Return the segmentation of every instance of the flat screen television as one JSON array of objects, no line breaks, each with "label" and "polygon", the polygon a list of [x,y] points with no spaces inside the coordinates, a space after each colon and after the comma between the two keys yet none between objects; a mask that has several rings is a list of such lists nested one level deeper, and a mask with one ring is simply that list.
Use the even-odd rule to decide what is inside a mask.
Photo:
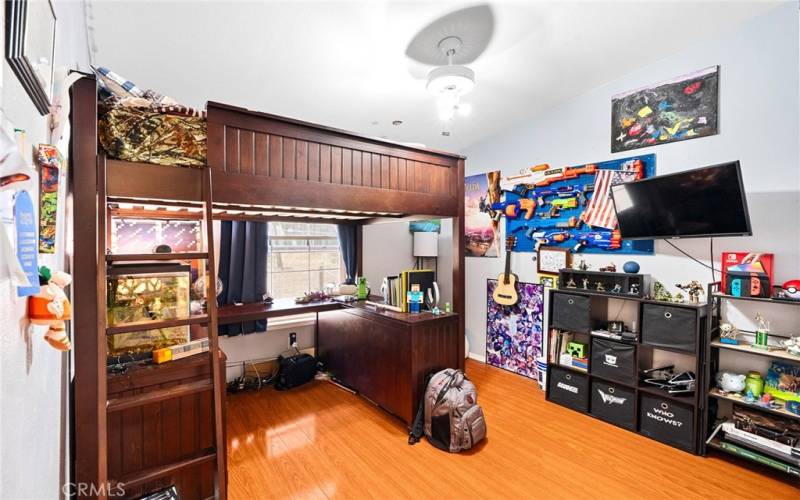
[{"label": "flat screen television", "polygon": [[630,240],[752,235],[739,161],[720,164],[613,186],[611,190],[622,238]]}]

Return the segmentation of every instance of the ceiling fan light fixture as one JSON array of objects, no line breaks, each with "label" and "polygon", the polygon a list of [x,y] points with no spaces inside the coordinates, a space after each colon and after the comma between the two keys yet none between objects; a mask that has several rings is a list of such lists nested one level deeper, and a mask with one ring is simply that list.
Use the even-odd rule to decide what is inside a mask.
[{"label": "ceiling fan light fixture", "polygon": [[475,72],[466,66],[450,65],[446,66],[438,67],[429,72],[426,88],[429,92],[435,95],[445,95],[447,94],[460,97],[469,93],[475,86]]}]

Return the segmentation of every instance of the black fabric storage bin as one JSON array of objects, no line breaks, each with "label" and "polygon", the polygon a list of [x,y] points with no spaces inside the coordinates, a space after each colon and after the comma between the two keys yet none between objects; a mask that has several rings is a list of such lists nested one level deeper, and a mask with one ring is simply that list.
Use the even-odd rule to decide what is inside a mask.
[{"label": "black fabric storage bin", "polygon": [[590,333],[591,329],[590,308],[590,297],[559,293],[553,294],[553,302],[551,326],[559,329],[586,333]]},{"label": "black fabric storage bin", "polygon": [[598,380],[593,380],[591,385],[592,389],[591,394],[591,414],[602,420],[631,430],[635,430],[635,390],[613,384],[608,384]]},{"label": "black fabric storage bin", "polygon": [[549,383],[549,401],[580,411],[588,411],[588,406],[589,398],[588,393],[589,385],[588,376],[554,366],[550,370]]},{"label": "black fabric storage bin", "polygon": [[693,309],[678,307],[665,306],[654,304],[643,304],[641,339],[642,343],[658,347],[663,347],[695,352],[696,340],[697,312]]},{"label": "black fabric storage bin", "polygon": [[592,338],[592,344],[590,366],[591,373],[600,377],[627,384],[634,385],[636,378],[635,351],[635,347],[632,345],[599,338]]},{"label": "black fabric storage bin", "polygon": [[694,452],[694,442],[693,411],[691,406],[675,402],[669,399],[647,394],[642,394],[639,411],[640,433],[662,442],[682,449],[687,451]]}]

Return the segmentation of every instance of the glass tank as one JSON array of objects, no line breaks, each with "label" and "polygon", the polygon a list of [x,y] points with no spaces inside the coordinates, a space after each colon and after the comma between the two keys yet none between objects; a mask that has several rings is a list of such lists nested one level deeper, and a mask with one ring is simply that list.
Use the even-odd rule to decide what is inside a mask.
[{"label": "glass tank", "polygon": [[[186,318],[190,315],[190,291],[191,269],[189,265],[170,263],[162,264],[128,264],[111,266],[108,271],[107,280],[107,325],[116,326],[128,323]],[[190,340],[190,326],[180,326],[167,328],[146,330],[107,336],[107,346],[109,359],[123,357],[127,360],[140,359],[149,355],[155,349],[181,344]]]}]

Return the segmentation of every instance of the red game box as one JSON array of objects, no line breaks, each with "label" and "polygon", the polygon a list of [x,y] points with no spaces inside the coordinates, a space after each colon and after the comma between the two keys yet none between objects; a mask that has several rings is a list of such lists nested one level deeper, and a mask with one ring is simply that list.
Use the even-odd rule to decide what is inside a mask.
[{"label": "red game box", "polygon": [[731,267],[751,263],[760,262],[769,278],[770,284],[774,284],[773,277],[773,272],[774,254],[768,253],[740,252],[722,252],[722,280],[721,289],[724,293],[726,289],[726,278],[727,270]]}]

